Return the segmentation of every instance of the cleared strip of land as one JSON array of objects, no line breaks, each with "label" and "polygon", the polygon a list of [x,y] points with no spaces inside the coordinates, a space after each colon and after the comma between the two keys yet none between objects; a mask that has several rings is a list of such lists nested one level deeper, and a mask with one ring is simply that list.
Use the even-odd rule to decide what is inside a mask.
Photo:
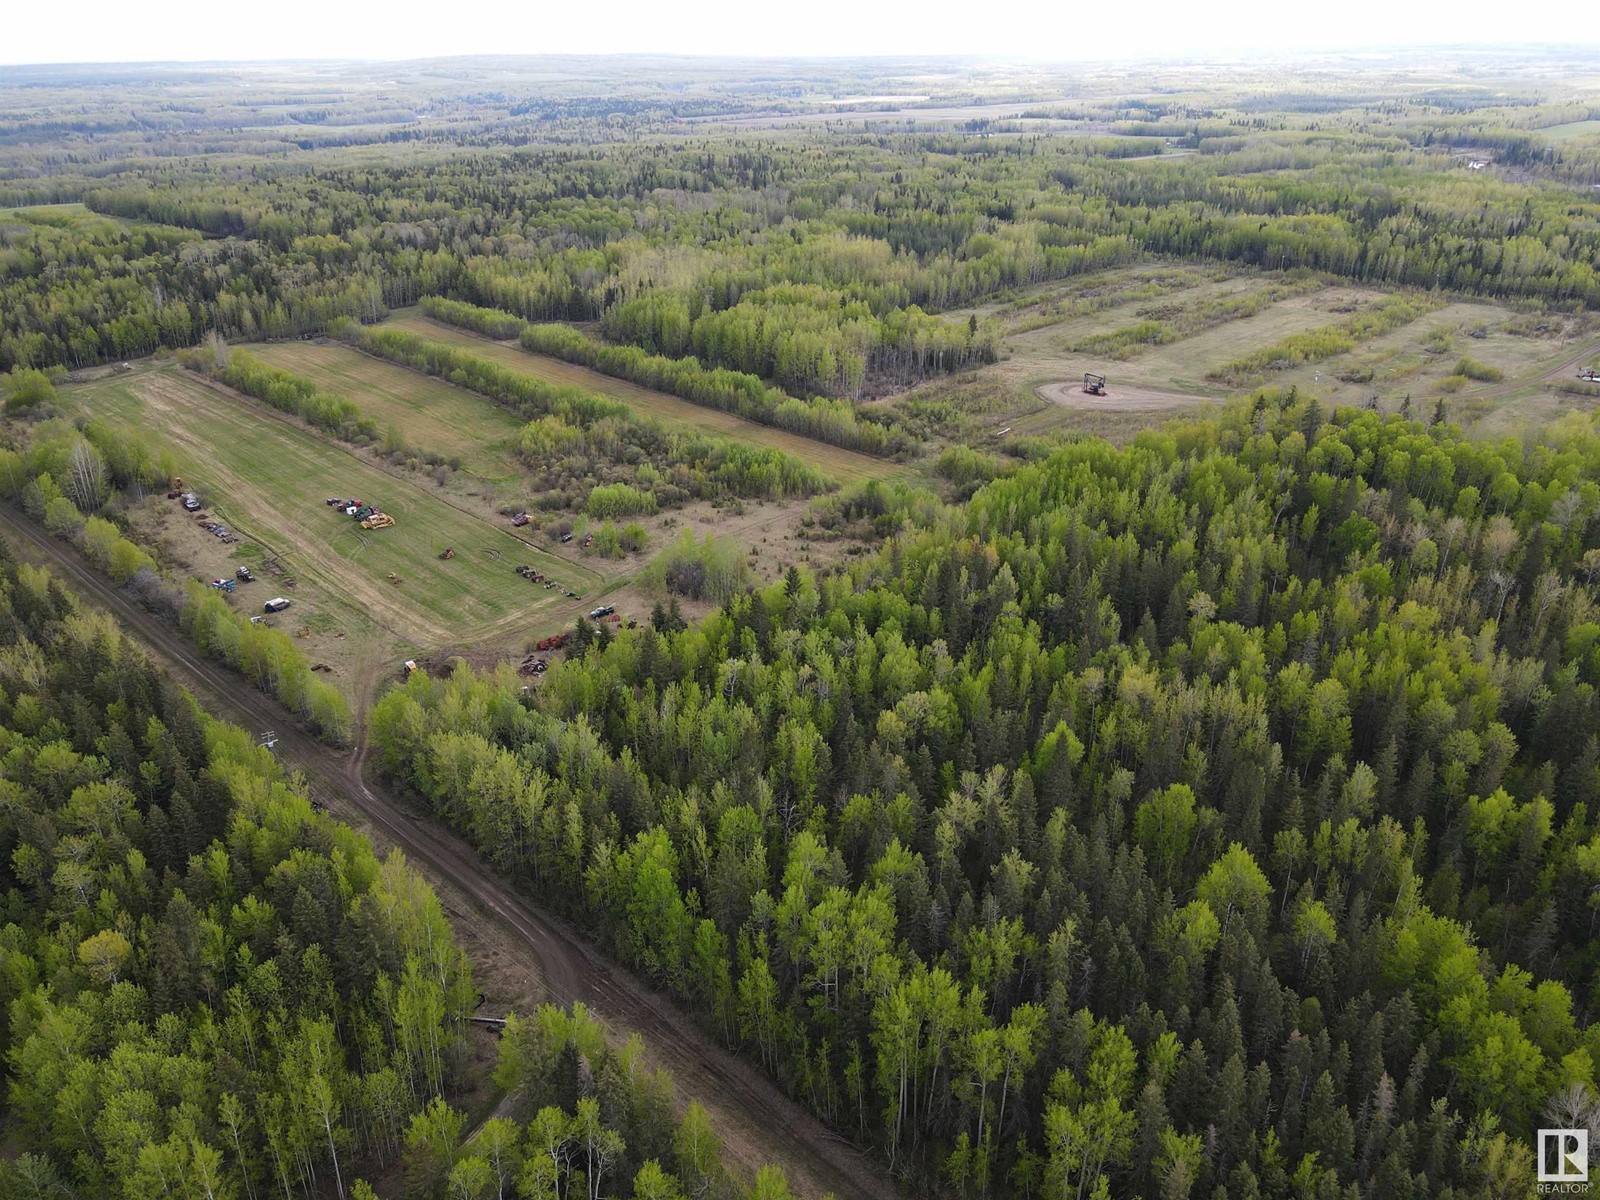
[{"label": "cleared strip of land", "polygon": [[[624,401],[641,414],[652,417],[671,427],[684,427],[743,442],[781,449],[822,470],[844,483],[894,476],[904,470],[900,464],[830,445],[658,392],[573,364],[527,352],[516,345],[498,342],[419,316],[399,316],[385,323],[390,327],[437,341],[460,345],[507,368],[553,382],[578,387]],[[363,396],[347,393],[354,402],[365,407]]]},{"label": "cleared strip of land", "polygon": [[[320,435],[174,367],[160,367],[68,389],[63,396],[70,407],[140,431],[174,449],[181,473],[205,493],[209,510],[290,559],[303,596],[309,584],[322,604],[356,606],[390,632],[423,644],[445,644],[488,635],[579,604],[560,593],[530,584],[511,570],[520,561],[552,563],[551,574],[581,592],[594,574],[586,568],[543,558],[510,532],[449,504],[429,491],[432,485],[381,470]],[[393,528],[368,533],[324,503],[329,496],[356,497],[378,505],[397,520]],[[442,562],[437,556],[446,547],[456,550],[456,558]]]},{"label": "cleared strip of land", "polygon": [[521,472],[507,446],[524,425],[515,415],[491,404],[482,397],[448,383],[374,357],[340,343],[292,341],[251,345],[249,351],[272,365],[309,378],[329,392],[347,398],[383,425],[396,424],[408,443],[421,450],[446,456],[458,456],[467,471],[489,481],[504,481],[520,477]]}]

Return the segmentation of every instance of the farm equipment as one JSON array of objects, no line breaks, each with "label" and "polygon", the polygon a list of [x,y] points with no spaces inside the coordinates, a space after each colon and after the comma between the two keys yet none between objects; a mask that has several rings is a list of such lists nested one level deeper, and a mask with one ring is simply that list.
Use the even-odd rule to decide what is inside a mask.
[{"label": "farm equipment", "polygon": [[391,527],[395,524],[394,518],[384,513],[374,511],[360,522],[361,529],[376,530]]},{"label": "farm equipment", "polygon": [[389,583],[398,585],[401,581],[400,577],[391,571],[387,576]]},{"label": "farm equipment", "polygon": [[403,665],[404,669],[404,673],[408,676],[416,672],[419,668],[419,664],[414,660],[406,660]]},{"label": "farm equipment", "polygon": [[251,570],[248,566],[242,566],[236,569],[236,578],[242,582],[253,582],[255,578]]},{"label": "farm equipment", "polygon": [[1086,372],[1084,375],[1083,392],[1089,395],[1104,396],[1106,392],[1106,378],[1102,375]]},{"label": "farm equipment", "polygon": [[559,649],[566,645],[571,636],[570,632],[564,632],[547,637],[536,643],[536,649],[540,651],[549,651]]},{"label": "farm equipment", "polygon": [[438,556],[440,560],[452,560],[455,556],[455,551],[451,548],[445,548]]}]

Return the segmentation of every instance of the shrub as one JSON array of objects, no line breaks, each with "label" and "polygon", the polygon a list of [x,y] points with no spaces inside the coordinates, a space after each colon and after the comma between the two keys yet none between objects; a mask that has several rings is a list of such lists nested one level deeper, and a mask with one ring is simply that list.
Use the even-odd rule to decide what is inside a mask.
[{"label": "shrub", "polygon": [[934,466],[935,473],[954,484],[963,485],[988,482],[1001,473],[1001,464],[994,456],[965,446],[951,446],[940,455]]},{"label": "shrub", "polygon": [[1503,370],[1477,361],[1463,355],[1457,362],[1454,369],[1454,374],[1476,381],[1487,382],[1500,381],[1503,377]]},{"label": "shrub", "polygon": [[686,529],[677,543],[657,557],[641,575],[641,581],[646,587],[659,591],[669,591],[694,599],[723,604],[749,584],[753,578],[736,541],[707,533],[704,540],[697,540],[692,531]]},{"label": "shrub", "polygon": [[4,412],[9,417],[47,410],[52,407],[57,397],[55,388],[49,376],[44,371],[15,367],[3,378]]},{"label": "shrub", "polygon": [[656,511],[657,503],[655,496],[627,484],[618,483],[596,487],[590,493],[585,508],[589,515],[604,518],[652,513]]}]

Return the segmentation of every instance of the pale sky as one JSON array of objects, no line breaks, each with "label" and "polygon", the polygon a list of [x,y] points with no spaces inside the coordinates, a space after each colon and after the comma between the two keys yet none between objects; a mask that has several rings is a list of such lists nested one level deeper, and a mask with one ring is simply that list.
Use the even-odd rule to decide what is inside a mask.
[{"label": "pale sky", "polygon": [[930,0],[808,0],[801,4],[738,0],[602,0],[591,2],[521,0],[402,0],[372,5],[306,0],[245,4],[214,0],[77,0],[73,3],[9,0],[0,21],[0,63],[108,62],[341,58],[394,59],[482,53],[669,53],[751,55],[978,54],[1058,60],[1222,55],[1237,50],[1308,50],[1434,44],[1600,43],[1600,4],[1593,0],[1450,0],[1345,0],[1332,4],[1269,0],[1145,0],[1140,3],[1074,3],[1070,0]]}]

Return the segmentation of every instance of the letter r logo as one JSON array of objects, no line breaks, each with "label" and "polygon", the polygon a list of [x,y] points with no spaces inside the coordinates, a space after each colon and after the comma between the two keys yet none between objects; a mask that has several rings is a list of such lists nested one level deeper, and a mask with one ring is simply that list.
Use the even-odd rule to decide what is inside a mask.
[{"label": "letter r logo", "polygon": [[1539,1129],[1538,1134],[1538,1182],[1588,1182],[1588,1129]]}]

